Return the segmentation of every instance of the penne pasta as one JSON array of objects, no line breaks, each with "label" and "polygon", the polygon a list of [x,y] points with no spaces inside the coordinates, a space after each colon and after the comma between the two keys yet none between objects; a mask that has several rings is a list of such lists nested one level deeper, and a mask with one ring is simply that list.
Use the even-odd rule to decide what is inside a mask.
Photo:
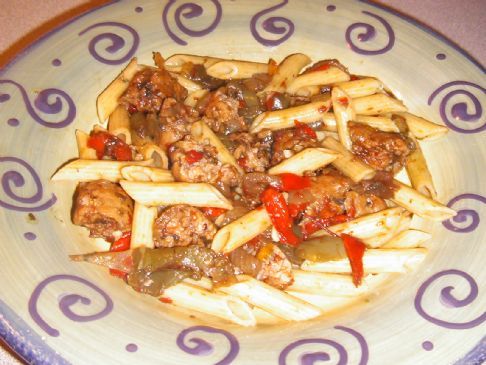
[{"label": "penne pasta", "polygon": [[335,139],[331,137],[326,137],[321,144],[328,149],[333,150],[340,155],[332,162],[333,166],[345,175],[352,179],[356,183],[364,179],[370,179],[377,173],[374,169],[364,163],[349,151]]},{"label": "penne pasta", "polygon": [[382,82],[375,78],[363,78],[363,79],[341,82],[334,84],[335,87],[338,87],[346,93],[349,97],[353,98],[357,98],[372,95],[383,90],[384,86]]},{"label": "penne pasta", "polygon": [[171,183],[133,182],[121,179],[120,183],[122,187],[135,201],[148,206],[161,206],[181,204],[186,204],[197,207],[213,207],[227,209],[232,209],[232,204],[220,193],[218,189],[211,185],[206,183],[183,183],[181,182]]},{"label": "penne pasta", "polygon": [[130,124],[130,119],[128,111],[121,105],[118,105],[113,112],[109,116],[108,128],[108,132],[124,141],[125,143],[130,144],[132,143],[131,139]]},{"label": "penne pasta", "polygon": [[282,162],[268,170],[268,174],[273,174],[292,173],[298,175],[303,175],[307,171],[314,171],[329,164],[338,158],[339,154],[331,150],[323,148],[307,148],[291,157],[284,160]]},{"label": "penne pasta", "polygon": [[178,83],[185,88],[188,92],[188,93],[192,93],[194,92],[202,89],[202,86],[198,83],[191,80],[183,76],[176,73],[171,73],[172,76],[176,78]]},{"label": "penne pasta", "polygon": [[289,56],[282,61],[279,65],[276,72],[269,83],[262,92],[269,92],[273,91],[278,92],[284,92],[287,88],[297,76],[302,69],[311,62],[310,58],[304,54],[298,53]]},{"label": "penne pasta", "polygon": [[200,278],[202,279],[197,280],[189,278],[186,278],[183,280],[186,284],[190,284],[194,286],[199,287],[203,289],[209,290],[209,291],[213,290],[213,284],[212,280],[204,276]]},{"label": "penne pasta", "polygon": [[117,107],[119,97],[124,93],[128,86],[130,81],[138,70],[137,59],[133,58],[126,67],[103,91],[97,98],[97,112],[100,124],[105,122],[105,121]]},{"label": "penne pasta", "polygon": [[396,180],[394,182],[396,187],[392,201],[398,205],[423,218],[435,221],[442,221],[451,218],[457,214],[454,210],[440,203],[421,194],[414,189]]},{"label": "penne pasta", "polygon": [[134,207],[131,238],[130,247],[132,249],[143,246],[150,248],[154,248],[153,235],[153,225],[155,220],[157,216],[157,207],[148,207],[142,204],[135,202]]},{"label": "penne pasta", "polygon": [[272,223],[265,209],[255,209],[225,226],[218,231],[214,237],[211,248],[217,252],[229,253],[260,234],[270,227]]},{"label": "penne pasta", "polygon": [[411,134],[416,138],[420,140],[431,140],[439,138],[443,136],[448,132],[448,128],[444,126],[431,122],[423,118],[419,117],[407,112],[399,112],[401,113],[396,113],[405,119],[407,126]]},{"label": "penne pasta", "polygon": [[392,132],[396,133],[401,132],[397,126],[391,118],[385,117],[369,116],[361,115],[357,115],[353,122],[364,124],[384,132]]},{"label": "penne pasta", "polygon": [[154,166],[160,168],[164,169],[168,169],[168,159],[167,155],[160,147],[156,145],[151,143],[147,143],[140,147],[140,152],[145,160],[152,160]]},{"label": "penne pasta", "polygon": [[208,291],[202,288],[186,283],[180,283],[169,288],[165,289],[163,297],[169,298],[173,304],[180,307],[215,316],[243,326],[252,326],[256,325],[256,320],[249,305],[240,299],[234,296]]},{"label": "penne pasta", "polygon": [[200,64],[204,65],[205,69],[217,62],[223,61],[223,59],[214,57],[202,56],[191,55],[183,54],[175,54],[165,60],[164,65],[166,69],[171,72],[180,72],[182,67],[185,63]]},{"label": "penne pasta", "polygon": [[202,90],[197,90],[192,92],[188,95],[184,101],[185,106],[186,105],[194,108],[201,99],[209,93],[209,91],[205,89],[200,89]]},{"label": "penne pasta", "polygon": [[97,160],[97,157],[96,150],[92,149],[93,148],[88,147],[87,143],[90,136],[84,132],[80,130],[76,130],[75,135],[76,133],[76,138],[78,150],[78,155],[79,159],[90,160]]},{"label": "penne pasta", "polygon": [[281,129],[295,127],[295,122],[297,121],[301,123],[310,123],[323,120],[323,114],[326,114],[331,102],[321,101],[311,103],[302,105],[281,110],[271,111],[264,112],[255,118],[250,128],[250,133],[256,133],[264,129],[276,130]]},{"label": "penne pasta", "polygon": [[271,286],[249,276],[243,275],[238,275],[239,282],[229,286],[219,288],[219,290],[227,294],[237,297],[270,313],[286,320],[299,321],[310,319],[318,316],[322,313],[318,308]]},{"label": "penne pasta", "polygon": [[192,124],[190,131],[192,136],[196,141],[204,143],[209,142],[209,144],[216,148],[217,152],[217,156],[219,160],[224,164],[228,164],[232,165],[241,173],[243,173],[243,169],[239,166],[236,160],[219,138],[206,124],[204,121],[199,121]]},{"label": "penne pasta", "polygon": [[305,86],[298,89],[294,92],[295,97],[296,96],[309,97],[320,94],[322,89],[322,87],[321,86],[313,85],[311,86]]},{"label": "penne pasta", "polygon": [[300,89],[304,87],[320,85],[329,85],[349,80],[350,78],[349,74],[339,68],[335,67],[329,67],[328,69],[319,71],[314,71],[302,74],[298,76],[290,83],[287,85],[286,92],[290,94],[294,94]]},{"label": "penne pasta", "polygon": [[207,68],[207,75],[220,79],[226,80],[251,78],[254,74],[261,73],[268,73],[268,64],[248,61],[228,60],[223,60],[213,64]]},{"label": "penne pasta", "polygon": [[411,183],[412,187],[420,193],[435,200],[437,196],[436,190],[432,181],[432,177],[429,170],[424,156],[420,147],[419,143],[415,141],[416,148],[407,158],[405,166],[407,173]]},{"label": "penne pasta", "polygon": [[285,320],[266,311],[258,307],[254,306],[252,309],[253,314],[255,317],[257,324],[261,324],[270,325],[280,324],[285,322]]},{"label": "penne pasta", "polygon": [[123,161],[101,160],[90,160],[78,159],[70,162],[60,168],[51,178],[52,181],[89,181],[102,179],[117,182],[122,178],[121,171],[122,168],[128,166],[147,166],[151,164],[152,160],[136,161]]},{"label": "penne pasta", "polygon": [[367,115],[373,115],[389,113],[394,113],[407,111],[407,109],[402,102],[385,94],[380,93],[368,96],[353,99],[353,103],[356,114]]},{"label": "penne pasta", "polygon": [[380,248],[413,248],[422,246],[423,244],[431,238],[431,234],[423,231],[413,229],[409,229],[403,231],[399,233],[384,244]]},{"label": "penne pasta", "polygon": [[[363,258],[363,268],[365,273],[394,273],[392,272],[402,273],[409,272],[425,259],[427,252],[426,248],[412,248],[410,249],[369,249],[365,251]],[[316,262],[305,260],[301,265],[301,269],[307,271],[334,273],[351,273],[350,260],[347,257],[337,260],[321,262]]]},{"label": "penne pasta", "polygon": [[161,183],[166,182],[173,182],[174,180],[172,173],[168,170],[157,168],[145,166],[126,166],[121,168],[121,178],[125,180],[143,182],[157,182]]},{"label": "penne pasta", "polygon": [[360,296],[333,296],[317,294],[304,292],[294,291],[287,290],[286,292],[291,295],[304,301],[317,307],[326,313],[339,308],[340,309],[344,307],[354,303],[359,300]]},{"label": "penne pasta", "polygon": [[338,87],[334,87],[331,92],[331,97],[333,108],[333,112],[335,117],[337,130],[340,142],[347,150],[351,150],[352,144],[349,133],[348,127],[347,125],[349,121],[356,119],[356,115],[354,109],[352,100],[343,90]]}]

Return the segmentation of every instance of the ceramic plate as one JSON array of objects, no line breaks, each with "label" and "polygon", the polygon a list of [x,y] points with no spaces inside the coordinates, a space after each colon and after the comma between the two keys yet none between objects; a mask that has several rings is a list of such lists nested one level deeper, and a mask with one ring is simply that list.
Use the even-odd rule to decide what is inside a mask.
[{"label": "ceramic plate", "polygon": [[[484,69],[460,50],[425,28],[375,5],[353,1],[307,1],[207,0],[194,2],[174,1],[122,1],[94,10],[49,34],[17,58],[0,74],[0,205],[1,335],[22,357],[36,364],[315,364],[326,361],[337,364],[479,364],[485,359],[486,279],[484,246],[486,210],[485,166],[486,140]],[[289,53],[304,52],[313,59],[338,58],[354,73],[379,76],[414,113],[450,127],[449,136],[424,147],[442,201],[460,212],[455,219],[430,226],[433,236],[428,257],[415,273],[397,277],[390,285],[353,308],[312,321],[275,327],[241,328],[218,322],[205,322],[169,311],[152,297],[140,296],[101,268],[69,262],[69,254],[94,250],[85,230],[71,224],[69,216],[73,188],[48,181],[58,166],[76,155],[74,129],[89,130],[96,121],[95,98],[135,54],[142,63],[150,64],[154,49],[166,54],[189,53],[265,61],[270,57],[279,60]]]}]

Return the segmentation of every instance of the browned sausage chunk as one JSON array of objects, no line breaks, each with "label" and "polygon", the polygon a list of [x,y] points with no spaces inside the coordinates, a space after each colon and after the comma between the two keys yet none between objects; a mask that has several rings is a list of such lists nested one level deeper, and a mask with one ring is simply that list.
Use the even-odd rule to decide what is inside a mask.
[{"label": "browned sausage chunk", "polygon": [[256,135],[244,132],[240,133],[236,133],[229,135],[229,140],[232,142],[231,145],[232,154],[236,159],[238,163],[247,173],[252,172],[265,172],[270,163],[272,139],[272,133],[268,129],[260,132]]},{"label": "browned sausage chunk", "polygon": [[271,165],[275,165],[308,147],[317,147],[318,145],[317,139],[311,137],[297,128],[293,129],[281,130],[274,133],[273,156],[272,154]]},{"label": "browned sausage chunk", "polygon": [[234,98],[228,96],[226,88],[221,88],[212,94],[205,109],[203,118],[210,128],[217,133],[225,134],[226,135],[231,133],[244,131],[248,130],[248,126],[245,123],[244,119],[237,113],[240,106],[240,102]]},{"label": "browned sausage chunk", "polygon": [[74,224],[83,226],[90,229],[90,237],[102,237],[108,240],[112,240],[117,239],[120,234],[131,230],[131,226],[133,213],[133,201],[123,189],[117,184],[104,180],[98,180],[96,181],[79,183],[75,193],[72,214],[72,219]]},{"label": "browned sausage chunk", "polygon": [[196,208],[186,205],[176,205],[168,208],[163,211],[154,223],[153,232],[153,238],[156,247],[168,247],[194,245],[198,245],[203,246],[211,241],[216,232],[216,227],[209,219],[205,217],[203,213]]}]

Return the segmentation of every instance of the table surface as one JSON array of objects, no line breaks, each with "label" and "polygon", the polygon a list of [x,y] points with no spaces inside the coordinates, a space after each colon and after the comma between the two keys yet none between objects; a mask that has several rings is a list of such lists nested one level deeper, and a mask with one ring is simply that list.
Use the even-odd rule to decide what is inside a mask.
[{"label": "table surface", "polygon": [[[45,0],[41,1],[33,0],[0,0],[0,23],[2,27],[0,34],[0,68],[7,64],[18,53],[47,31],[73,17],[84,12],[93,7],[109,1],[106,0]],[[374,0],[375,2],[388,6],[429,26],[460,46],[484,66],[486,59],[486,43],[484,39],[483,21],[486,17],[486,1],[482,0]],[[24,364],[0,339],[0,364],[7,365],[13,365]]]}]

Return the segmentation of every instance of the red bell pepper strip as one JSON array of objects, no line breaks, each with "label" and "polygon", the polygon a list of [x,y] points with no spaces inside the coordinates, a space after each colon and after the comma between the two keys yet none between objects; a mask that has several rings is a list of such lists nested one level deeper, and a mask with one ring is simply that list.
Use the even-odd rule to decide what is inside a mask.
[{"label": "red bell pepper strip", "polygon": [[119,138],[106,132],[101,131],[97,132],[92,132],[87,142],[87,146],[91,148],[95,149],[96,153],[98,159],[102,159],[104,155],[115,159],[119,161],[128,161],[132,160],[132,153],[129,145],[124,142]]},{"label": "red bell pepper strip", "polygon": [[349,220],[349,217],[343,214],[339,214],[341,215],[336,215],[331,217],[325,218],[313,218],[309,217],[309,221],[303,224],[302,229],[302,233],[304,240],[308,239],[312,234],[320,230],[325,230],[328,232],[332,232],[326,228],[328,227],[337,224],[345,222]]},{"label": "red bell pepper strip", "polygon": [[323,71],[324,71],[330,68],[330,64],[328,63],[324,63],[324,64],[311,68],[310,72]]},{"label": "red bell pepper strip", "polygon": [[[121,238],[120,238],[111,245],[110,250],[110,251],[114,252],[118,252],[125,251],[130,249],[131,236],[131,232],[129,231],[123,234]],[[125,279],[127,275],[128,274],[120,270],[114,269],[110,269],[109,271],[112,276],[121,277],[119,278]]]},{"label": "red bell pepper strip", "polygon": [[102,159],[104,155],[105,151],[105,147],[106,143],[109,138],[109,134],[104,132],[96,132],[91,134],[87,142],[87,146],[95,150],[98,159]]},{"label": "red bell pepper strip", "polygon": [[278,175],[281,179],[282,189],[283,191],[300,190],[305,188],[310,187],[310,178],[305,176],[301,176],[291,173],[283,173]]},{"label": "red bell pepper strip", "polygon": [[365,245],[362,241],[357,238],[344,233],[339,236],[343,239],[345,250],[349,260],[352,272],[353,283],[357,287],[361,285],[364,271],[363,266],[363,257],[365,250]]},{"label": "red bell pepper strip", "polygon": [[307,136],[314,139],[317,139],[317,136],[314,130],[306,124],[304,123],[302,123],[297,120],[294,121],[297,131],[300,133],[305,136]]},{"label": "red bell pepper strip", "polygon": [[205,155],[201,152],[194,150],[190,150],[185,153],[185,155],[186,161],[190,164],[196,163],[197,162],[201,160],[204,156]]},{"label": "red bell pepper strip", "polygon": [[222,208],[210,207],[205,207],[201,208],[202,212],[208,217],[213,218],[215,218],[226,212],[227,210]]},{"label": "red bell pepper strip", "polygon": [[300,240],[295,234],[292,229],[292,220],[289,214],[289,210],[283,194],[273,187],[269,187],[261,194],[261,200],[271,220],[273,225],[279,234],[281,242],[287,244],[294,246],[298,245]]}]

